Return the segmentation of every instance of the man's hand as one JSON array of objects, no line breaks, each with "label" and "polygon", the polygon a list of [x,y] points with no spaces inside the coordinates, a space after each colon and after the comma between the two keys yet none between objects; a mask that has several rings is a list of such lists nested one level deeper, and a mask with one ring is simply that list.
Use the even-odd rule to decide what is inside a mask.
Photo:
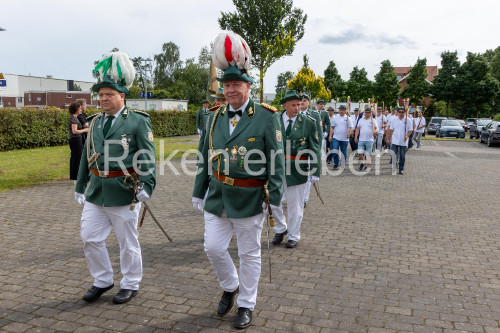
[{"label": "man's hand", "polygon": [[193,197],[192,200],[193,207],[194,209],[203,213],[204,209],[204,203],[203,199]]},{"label": "man's hand", "polygon": [[405,136],[404,141],[405,143],[407,141],[408,137],[409,136]]},{"label": "man's hand", "polygon": [[85,203],[85,198],[84,194],[76,192],[75,193],[75,198],[76,202],[80,205]]},{"label": "man's hand", "polygon": [[146,191],[145,190],[141,190],[140,192],[136,194],[136,198],[139,202],[143,202],[149,199],[150,198]]},{"label": "man's hand", "polygon": [[312,175],[311,178],[311,184],[317,183],[319,181],[319,177]]}]

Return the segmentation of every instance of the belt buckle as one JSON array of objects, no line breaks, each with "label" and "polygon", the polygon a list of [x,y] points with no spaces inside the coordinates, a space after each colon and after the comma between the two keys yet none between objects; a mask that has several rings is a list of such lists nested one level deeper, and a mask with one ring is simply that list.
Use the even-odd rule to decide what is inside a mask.
[{"label": "belt buckle", "polygon": [[99,169],[99,177],[106,178],[108,177],[109,173],[109,171],[100,171]]},{"label": "belt buckle", "polygon": [[223,183],[228,185],[233,186],[234,184],[234,178],[231,178],[226,176]]}]

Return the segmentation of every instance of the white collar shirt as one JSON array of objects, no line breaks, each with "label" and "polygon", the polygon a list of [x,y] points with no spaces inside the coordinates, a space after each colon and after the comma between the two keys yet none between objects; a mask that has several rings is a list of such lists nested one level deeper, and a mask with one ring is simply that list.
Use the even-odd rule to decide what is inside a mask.
[{"label": "white collar shirt", "polygon": [[[426,124],[426,121],[424,117],[418,117],[414,119],[415,125],[415,132],[418,133],[424,133]],[[421,126],[423,126],[423,127],[419,129],[417,128]]]},{"label": "white collar shirt", "polygon": [[[339,141],[349,141],[347,130],[347,127],[351,128],[352,130],[353,126],[353,121],[346,115],[342,116],[338,115],[331,120],[331,125],[334,129],[334,131],[333,138]],[[348,124],[345,123],[348,122]]]},{"label": "white collar shirt", "polygon": [[374,141],[373,132],[373,128],[374,126],[376,131],[378,129],[376,123],[374,123],[374,119],[370,117],[367,119],[364,117],[359,120],[358,124],[359,130],[359,141]]},{"label": "white collar shirt", "polygon": [[[239,115],[235,115],[233,118],[229,118],[229,135],[231,136],[241,117]],[[236,111],[241,110],[243,115],[249,102],[249,99],[247,99],[247,101],[237,110],[236,110],[230,105],[229,104],[228,110],[231,111]]]},{"label": "white collar shirt", "polygon": [[294,126],[297,118],[297,116],[296,116],[292,118],[288,117],[286,111],[284,111],[282,117],[284,126],[284,130],[286,134],[286,129],[288,128],[289,120],[292,120],[291,128],[293,129]]},{"label": "white collar shirt", "polygon": [[387,120],[386,116],[384,115],[379,115],[381,116],[377,116],[377,120],[378,134],[383,134],[384,132],[384,124]]},{"label": "white collar shirt", "polygon": [[[118,112],[114,114],[114,119],[113,117],[111,125],[112,127],[118,117],[121,113],[125,107],[124,105]],[[105,126],[103,125],[107,122],[108,118],[107,120],[107,114],[106,114],[103,120],[103,121],[102,125]]]},{"label": "white collar shirt", "polygon": [[401,119],[398,117],[391,119],[390,129],[393,131],[391,139],[391,144],[402,146],[408,146],[408,140],[404,140],[408,133],[413,130],[413,126],[410,120],[408,118],[405,122],[405,118]]}]

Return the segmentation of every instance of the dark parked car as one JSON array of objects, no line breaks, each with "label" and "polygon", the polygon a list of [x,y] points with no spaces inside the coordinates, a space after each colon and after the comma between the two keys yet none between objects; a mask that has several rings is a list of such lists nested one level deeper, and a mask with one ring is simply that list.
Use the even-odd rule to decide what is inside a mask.
[{"label": "dark parked car", "polygon": [[436,137],[448,137],[465,138],[465,131],[462,126],[458,120],[444,120],[440,123],[442,124],[437,128],[436,133]]},{"label": "dark parked car", "polygon": [[480,133],[483,127],[490,123],[493,120],[489,119],[477,119],[472,126],[471,126],[469,131],[471,140],[472,139],[475,138],[479,138]]},{"label": "dark parked car", "polygon": [[482,128],[479,138],[480,143],[484,142],[488,144],[488,146],[491,146],[495,144],[499,144],[500,142],[500,122],[496,121],[492,121],[487,125]]},{"label": "dark parked car", "polygon": [[478,119],[476,118],[467,118],[466,121],[467,126],[470,130],[471,125]]},{"label": "dark parked car", "polygon": [[464,120],[460,119],[455,119],[458,121],[459,121],[465,131],[468,131],[468,126],[466,122]]},{"label": "dark parked car", "polygon": [[427,133],[430,134],[435,134],[436,132],[436,130],[443,120],[447,120],[447,118],[445,117],[432,117],[427,127]]}]

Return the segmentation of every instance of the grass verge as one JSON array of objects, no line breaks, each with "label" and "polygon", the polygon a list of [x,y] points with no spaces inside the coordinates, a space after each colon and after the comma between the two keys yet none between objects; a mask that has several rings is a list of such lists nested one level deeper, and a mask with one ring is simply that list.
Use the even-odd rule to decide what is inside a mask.
[{"label": "grass verge", "polygon": [[[65,180],[69,179],[69,170],[70,150],[69,146],[52,147],[16,150],[4,152],[0,152],[0,192],[28,186],[36,185],[58,180]],[[176,159],[181,158],[184,153],[191,149],[197,149],[198,145],[192,139],[159,138],[155,140],[156,156],[157,161],[159,161],[160,145],[160,141],[164,141],[164,150],[163,159],[168,157],[177,150],[175,154],[172,155],[172,159]]]},{"label": "grass verge", "polygon": [[445,141],[449,141],[474,142],[479,142],[479,140],[477,139],[467,139],[459,138],[445,137],[441,138],[435,137],[426,137],[428,136],[420,138],[423,140],[428,140]]}]

